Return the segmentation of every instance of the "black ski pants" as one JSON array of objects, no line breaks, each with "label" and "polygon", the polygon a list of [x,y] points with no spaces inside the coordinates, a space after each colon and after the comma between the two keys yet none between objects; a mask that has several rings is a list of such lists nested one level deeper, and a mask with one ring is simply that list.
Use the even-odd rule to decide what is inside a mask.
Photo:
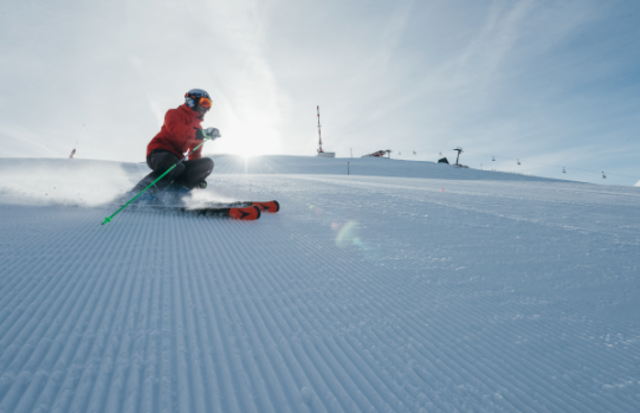
[{"label": "black ski pants", "polygon": [[[209,158],[203,158],[195,160],[185,161],[178,165],[160,180],[155,184],[155,191],[162,191],[170,185],[181,185],[186,187],[191,190],[199,183],[205,180],[206,177],[210,175],[214,167],[214,162]],[[132,191],[139,192],[160,176],[172,166],[181,160],[169,151],[155,150],[147,158],[147,164],[153,171],[141,180]]]}]

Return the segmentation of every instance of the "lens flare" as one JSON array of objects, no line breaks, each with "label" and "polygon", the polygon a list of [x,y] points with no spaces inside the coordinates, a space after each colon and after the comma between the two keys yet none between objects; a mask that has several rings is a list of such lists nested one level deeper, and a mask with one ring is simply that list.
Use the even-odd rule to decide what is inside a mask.
[{"label": "lens flare", "polygon": [[[339,229],[335,242],[337,247],[345,249],[356,247],[363,255],[366,259],[375,259],[377,255],[376,249],[361,239],[359,224],[355,221],[349,221]],[[332,223],[332,229],[334,226]]]},{"label": "lens flare", "polygon": [[362,245],[359,236],[359,230],[357,222],[353,221],[349,221],[341,228],[337,235],[336,240],[336,246],[343,248],[353,245]]}]

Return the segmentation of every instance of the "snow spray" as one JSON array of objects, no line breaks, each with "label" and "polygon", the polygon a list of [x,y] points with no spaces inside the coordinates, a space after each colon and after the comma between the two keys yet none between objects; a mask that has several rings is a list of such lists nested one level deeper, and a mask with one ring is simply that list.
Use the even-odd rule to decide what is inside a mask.
[{"label": "snow spray", "polygon": [[183,162],[194,152],[208,140],[211,138],[205,138],[202,142],[193,149],[179,161],[171,167],[151,183],[121,207],[113,214],[105,218],[104,222],[100,225],[103,225],[109,222],[121,211],[130,204],[141,195],[154,185],[172,170]]}]

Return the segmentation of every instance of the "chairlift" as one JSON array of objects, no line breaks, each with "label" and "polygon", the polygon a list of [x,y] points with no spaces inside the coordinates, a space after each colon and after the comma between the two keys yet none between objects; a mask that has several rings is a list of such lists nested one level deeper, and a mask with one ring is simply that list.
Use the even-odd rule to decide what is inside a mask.
[{"label": "chairlift", "polygon": [[496,161],[495,157],[493,155],[492,160],[492,161]]},{"label": "chairlift", "polygon": [[517,159],[517,165],[521,165],[521,161],[520,163],[519,159]]},{"label": "chairlift", "polygon": [[563,173],[567,174],[566,173],[565,167],[564,166],[562,172]]},{"label": "chairlift", "polygon": [[602,172],[602,178],[605,179],[607,178],[603,170]]},{"label": "chairlift", "polygon": [[414,149],[413,154],[416,155],[416,151]]}]

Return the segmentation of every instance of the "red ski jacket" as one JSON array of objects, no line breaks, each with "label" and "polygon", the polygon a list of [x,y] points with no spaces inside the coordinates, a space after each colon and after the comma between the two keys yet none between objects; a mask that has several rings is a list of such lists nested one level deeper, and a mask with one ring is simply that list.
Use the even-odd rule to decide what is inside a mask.
[{"label": "red ski jacket", "polygon": [[[194,111],[185,104],[177,108],[168,110],[165,116],[164,123],[159,133],[152,139],[147,148],[147,157],[154,149],[159,149],[166,150],[174,154],[179,158],[183,158],[184,154],[198,145],[202,141],[196,141],[196,133],[197,129],[202,129],[201,122],[203,119],[198,112]],[[201,157],[202,146],[189,157],[189,160],[200,159]]]}]

